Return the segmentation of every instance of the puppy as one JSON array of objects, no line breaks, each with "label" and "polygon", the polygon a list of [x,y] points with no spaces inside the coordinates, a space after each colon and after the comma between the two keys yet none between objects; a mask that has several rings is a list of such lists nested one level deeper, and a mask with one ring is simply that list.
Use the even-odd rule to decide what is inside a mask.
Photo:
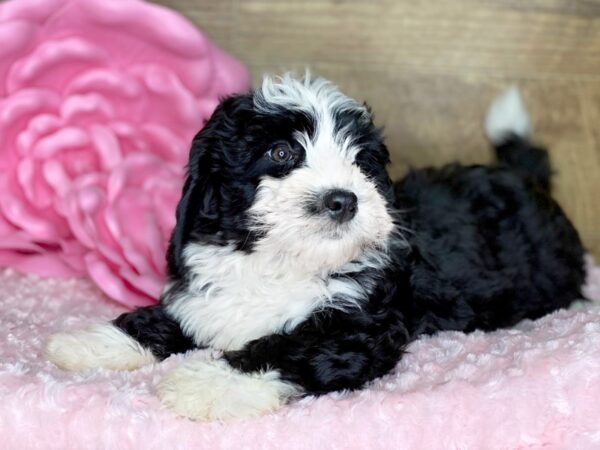
[{"label": "puppy", "polygon": [[294,397],[358,388],[395,368],[407,344],[422,335],[445,330],[492,330],[543,316],[580,298],[584,278],[583,249],[577,233],[550,194],[550,167],[546,151],[530,145],[528,118],[516,89],[510,90],[492,105],[485,125],[498,159],[492,167],[451,165],[438,169],[415,170],[393,185],[385,168],[390,159],[380,131],[374,126],[369,108],[344,95],[326,79],[284,77],[265,78],[260,89],[225,99],[192,142],[187,175],[168,252],[168,279],[158,305],[127,312],[110,323],[77,332],[53,335],[47,346],[48,358],[61,368],[77,371],[97,367],[129,371],[196,348],[213,348],[223,353],[212,361],[187,360],[164,378],[156,389],[163,403],[177,413],[194,419],[224,419],[253,416],[277,409]]}]

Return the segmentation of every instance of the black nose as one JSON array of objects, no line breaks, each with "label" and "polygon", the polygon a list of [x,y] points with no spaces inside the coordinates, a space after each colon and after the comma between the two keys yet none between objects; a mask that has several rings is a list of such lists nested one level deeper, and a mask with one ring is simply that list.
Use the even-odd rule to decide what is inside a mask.
[{"label": "black nose", "polygon": [[332,218],[340,223],[343,223],[351,220],[355,215],[357,211],[357,198],[355,194],[349,191],[338,189],[334,189],[325,193],[323,197],[323,204],[327,212]]}]

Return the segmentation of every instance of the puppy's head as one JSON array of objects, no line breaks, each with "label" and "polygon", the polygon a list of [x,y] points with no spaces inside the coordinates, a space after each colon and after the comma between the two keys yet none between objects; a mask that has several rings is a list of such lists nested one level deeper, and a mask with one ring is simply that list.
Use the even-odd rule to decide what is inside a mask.
[{"label": "puppy's head", "polygon": [[191,242],[209,245],[227,245],[244,252],[262,252],[275,258],[291,258],[298,267],[311,267],[317,270],[334,271],[372,248],[384,246],[393,226],[388,207],[392,200],[392,186],[385,167],[390,158],[379,131],[373,124],[369,109],[346,96],[326,80],[307,77],[301,80],[285,75],[279,79],[265,78],[261,87],[247,94],[230,97],[221,103],[205,127],[194,139],[190,155],[188,175],[177,211],[177,224],[172,237],[168,260],[171,275],[181,275],[184,247]]}]

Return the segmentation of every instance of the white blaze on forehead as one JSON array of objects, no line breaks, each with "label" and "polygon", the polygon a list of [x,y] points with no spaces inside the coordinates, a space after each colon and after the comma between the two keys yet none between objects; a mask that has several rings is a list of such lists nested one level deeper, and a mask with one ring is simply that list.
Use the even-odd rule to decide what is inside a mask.
[{"label": "white blaze on forehead", "polygon": [[353,162],[359,149],[353,145],[353,140],[346,129],[336,129],[335,114],[339,112],[350,111],[357,113],[366,121],[370,121],[370,115],[366,107],[344,94],[331,82],[322,78],[311,78],[308,73],[301,80],[288,73],[280,77],[265,77],[261,86],[254,98],[255,107],[260,111],[267,113],[277,113],[284,109],[302,111],[314,120],[315,126],[314,135],[310,136],[305,132],[299,131],[295,137],[302,144],[306,151],[306,163],[310,166],[322,164],[321,160],[334,157],[346,159]]},{"label": "white blaze on forehead", "polygon": [[369,114],[366,107],[344,94],[331,82],[322,78],[311,78],[309,73],[302,79],[297,79],[292,74],[288,73],[280,77],[272,77],[266,76],[263,80],[261,87],[257,91],[254,100],[256,109],[265,112],[273,112],[282,108],[299,110],[313,113],[317,116],[323,116],[334,110],[354,110],[359,111],[368,119]]}]

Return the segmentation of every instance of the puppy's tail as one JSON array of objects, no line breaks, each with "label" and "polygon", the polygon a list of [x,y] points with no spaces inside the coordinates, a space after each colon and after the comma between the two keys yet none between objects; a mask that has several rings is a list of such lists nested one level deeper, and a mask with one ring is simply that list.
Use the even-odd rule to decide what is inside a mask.
[{"label": "puppy's tail", "polygon": [[529,117],[524,105],[519,91],[516,86],[512,86],[496,98],[491,105],[488,111],[485,122],[485,131],[494,148],[499,163],[511,168],[527,180],[546,190],[550,190],[551,167],[547,150],[533,146],[530,140],[532,130]]}]

